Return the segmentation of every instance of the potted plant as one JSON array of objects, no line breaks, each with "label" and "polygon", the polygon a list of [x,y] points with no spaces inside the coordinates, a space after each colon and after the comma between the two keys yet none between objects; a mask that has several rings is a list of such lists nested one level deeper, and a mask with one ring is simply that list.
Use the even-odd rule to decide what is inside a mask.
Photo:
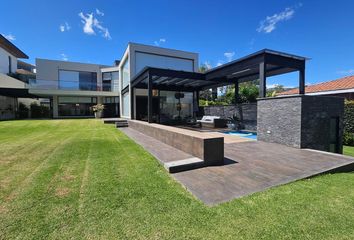
[{"label": "potted plant", "polygon": [[228,122],[227,125],[229,129],[235,130],[239,130],[241,128],[241,124],[240,120],[238,116],[234,114],[233,116],[228,118]]},{"label": "potted plant", "polygon": [[103,112],[103,111],[105,107],[103,104],[97,104],[93,106],[92,109],[95,115],[95,118],[102,118]]}]

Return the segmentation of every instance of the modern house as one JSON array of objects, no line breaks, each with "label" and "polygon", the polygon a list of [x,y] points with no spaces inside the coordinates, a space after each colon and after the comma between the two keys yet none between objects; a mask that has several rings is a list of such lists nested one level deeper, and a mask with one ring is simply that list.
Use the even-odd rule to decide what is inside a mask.
[{"label": "modern house", "polygon": [[[317,96],[321,95],[324,96],[334,96],[346,98],[348,100],[354,100],[354,76],[348,76],[346,77],[330,81],[317,84],[310,85],[305,87],[306,94],[308,95]],[[276,95],[280,96],[289,95],[294,95],[298,94],[298,89],[290,89],[292,90],[285,91],[278,94]]]},{"label": "modern house", "polygon": [[107,105],[106,116],[111,117],[118,116],[118,97],[119,93],[118,88],[118,74],[119,70],[117,66],[110,67],[102,65],[53,60],[41,59],[36,58],[36,79],[30,80],[28,87],[29,93],[40,97],[50,99],[53,118],[80,117],[87,117],[94,116],[91,107],[99,102]]},{"label": "modern house", "polygon": [[0,120],[12,119],[15,118],[15,114],[17,109],[18,103],[19,98],[22,98],[24,102],[26,97],[31,97],[28,93],[28,91],[26,87],[26,83],[14,77],[23,76],[18,73],[18,59],[28,59],[28,56],[17,47],[4,37],[0,33]]},{"label": "modern house", "polygon": [[[139,113],[138,119],[147,119],[147,109],[148,95],[146,89],[132,89],[130,84],[133,77],[143,69],[148,66],[192,72],[198,71],[198,54],[182,51],[151,46],[133,43],[129,43],[121,61],[115,61],[115,66],[108,66],[73,62],[42,59],[36,59],[36,79],[29,81],[29,93],[42,98],[46,98],[50,99],[54,118],[77,117],[87,117],[94,116],[91,107],[99,102],[105,105],[104,117],[112,117],[121,116],[127,118],[131,118],[131,103],[134,104],[134,112],[137,108]],[[189,100],[185,114],[192,115],[192,98],[185,97]],[[167,98],[175,102],[174,93]],[[156,98],[154,101],[157,110],[159,102]]]}]

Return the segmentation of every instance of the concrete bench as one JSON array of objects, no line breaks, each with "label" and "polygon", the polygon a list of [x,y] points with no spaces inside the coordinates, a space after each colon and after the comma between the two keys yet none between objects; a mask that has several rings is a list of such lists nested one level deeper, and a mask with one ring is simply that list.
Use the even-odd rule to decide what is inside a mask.
[{"label": "concrete bench", "polygon": [[203,160],[205,165],[211,166],[212,165],[222,165],[224,161],[224,137],[217,137],[208,135],[208,133],[203,133],[195,131],[184,129],[168,126],[157,124],[150,124],[146,122],[134,120],[129,120],[129,127],[151,137],[152,137],[162,142],[194,156]]}]

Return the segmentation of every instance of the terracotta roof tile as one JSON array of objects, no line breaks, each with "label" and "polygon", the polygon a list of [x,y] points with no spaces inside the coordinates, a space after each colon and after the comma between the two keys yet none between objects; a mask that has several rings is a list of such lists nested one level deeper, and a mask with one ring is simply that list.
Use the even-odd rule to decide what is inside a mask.
[{"label": "terracotta roof tile", "polygon": [[[354,88],[354,75],[330,81],[312,85],[306,86],[305,91],[305,93],[311,93],[329,91],[341,90],[346,89],[350,89]],[[276,95],[287,95],[298,94],[298,88],[297,88],[282,92]]]}]

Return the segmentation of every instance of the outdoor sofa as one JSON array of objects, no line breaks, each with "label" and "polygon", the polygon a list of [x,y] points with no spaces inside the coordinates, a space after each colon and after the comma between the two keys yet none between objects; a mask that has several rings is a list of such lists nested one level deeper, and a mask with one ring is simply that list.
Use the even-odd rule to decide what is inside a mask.
[{"label": "outdoor sofa", "polygon": [[227,120],[223,119],[220,118],[222,117],[216,116],[203,116],[201,120],[197,120],[197,122],[201,124],[202,127],[217,128],[222,128],[226,126]]}]

